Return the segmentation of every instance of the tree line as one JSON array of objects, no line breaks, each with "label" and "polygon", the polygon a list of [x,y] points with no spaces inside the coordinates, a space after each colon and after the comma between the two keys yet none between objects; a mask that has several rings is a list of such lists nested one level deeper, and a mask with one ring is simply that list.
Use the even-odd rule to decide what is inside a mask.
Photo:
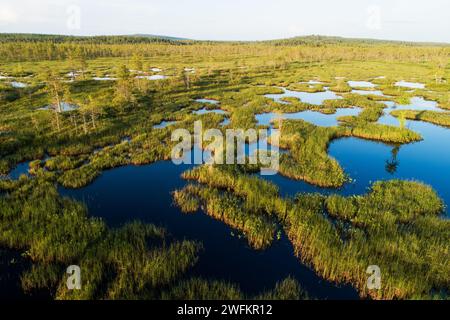
[{"label": "tree line", "polygon": [[62,60],[69,59],[73,52],[81,52],[86,59],[92,59],[106,57],[131,57],[137,53],[145,57],[165,56],[198,59],[203,58],[219,59],[221,57],[235,56],[242,60],[253,59],[262,60],[311,61],[350,60],[366,60],[381,59],[389,61],[419,62],[430,61],[447,61],[450,55],[450,46],[430,45],[426,46],[387,42],[382,45],[368,45],[364,42],[350,41],[344,46],[339,42],[314,40],[308,41],[287,41],[285,45],[280,45],[280,41],[266,42],[215,42],[180,40],[159,38],[128,36],[72,37],[64,36],[0,34],[0,60],[11,62],[53,60]]}]

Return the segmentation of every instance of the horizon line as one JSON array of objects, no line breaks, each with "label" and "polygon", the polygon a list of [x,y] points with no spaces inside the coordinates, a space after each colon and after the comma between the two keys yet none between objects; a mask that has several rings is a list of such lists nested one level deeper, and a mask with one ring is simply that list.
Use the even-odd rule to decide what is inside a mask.
[{"label": "horizon line", "polygon": [[315,37],[334,38],[348,40],[353,40],[362,41],[366,40],[384,42],[408,43],[415,44],[431,44],[450,45],[450,42],[440,41],[423,41],[391,39],[370,38],[362,37],[350,37],[334,35],[313,34],[303,35],[281,38],[270,38],[262,40],[234,40],[230,39],[226,40],[204,39],[199,39],[170,35],[151,34],[143,33],[121,34],[96,34],[82,35],[78,34],[50,33],[17,32],[0,32],[0,35],[31,35],[54,36],[77,37],[83,38],[106,37],[133,37],[152,38],[150,37],[159,38],[165,38],[183,41],[213,42],[240,42],[244,43],[253,42],[264,42],[288,40],[299,38]]}]

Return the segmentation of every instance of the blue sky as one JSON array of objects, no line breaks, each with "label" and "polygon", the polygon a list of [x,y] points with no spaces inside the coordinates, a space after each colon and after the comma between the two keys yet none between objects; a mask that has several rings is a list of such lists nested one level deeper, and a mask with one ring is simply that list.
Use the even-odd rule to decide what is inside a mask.
[{"label": "blue sky", "polygon": [[152,34],[176,36],[197,39],[226,40],[255,40],[272,39],[314,34],[401,40],[450,42],[450,0],[306,0],[130,0],[0,0],[0,32],[10,32],[93,35],[128,34]]}]

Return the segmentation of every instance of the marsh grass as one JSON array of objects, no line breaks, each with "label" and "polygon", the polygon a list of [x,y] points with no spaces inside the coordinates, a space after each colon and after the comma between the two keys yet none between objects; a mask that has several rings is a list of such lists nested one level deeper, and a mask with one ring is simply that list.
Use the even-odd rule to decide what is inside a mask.
[{"label": "marsh grass", "polygon": [[382,142],[394,144],[403,144],[420,141],[423,139],[421,135],[407,128],[397,127],[386,125],[374,123],[369,123],[362,126],[356,126],[351,129],[351,135],[357,137],[370,140],[382,141]]},{"label": "marsh grass", "polygon": [[265,292],[255,296],[249,296],[245,294],[240,290],[239,286],[220,281],[209,281],[199,278],[193,278],[188,280],[180,282],[178,285],[169,291],[163,292],[162,299],[167,300],[178,300],[182,299],[191,300],[284,300],[308,300],[309,298],[308,294],[302,289],[297,281],[291,278],[287,278],[277,283],[274,289]]},{"label": "marsh grass", "polygon": [[[9,193],[0,197],[0,245],[24,252],[24,257],[32,262],[31,268],[24,271],[21,277],[21,286],[26,293],[47,292],[55,299],[181,299],[209,299],[213,298],[234,299],[256,298],[247,296],[235,284],[189,277],[189,270],[196,264],[202,244],[191,241],[177,241],[168,236],[166,230],[155,226],[134,221],[116,229],[111,229],[100,219],[89,217],[83,205],[70,199],[60,197],[56,191],[52,176],[44,173],[33,179],[26,178],[2,184],[2,190]],[[306,295],[295,280],[289,278],[276,285],[274,289],[257,296],[269,299],[304,299]],[[235,224],[240,219],[251,217],[242,211],[236,215],[232,211],[239,210],[231,195],[224,197],[217,191],[202,188],[198,190],[214,209],[217,202],[226,201],[230,204],[223,213],[229,220],[232,216]],[[72,264],[79,265],[83,272],[83,285],[81,290],[68,290],[66,286],[66,267]],[[261,225],[255,225],[254,231],[249,231],[261,235]],[[244,225],[248,229],[253,224],[248,221]],[[264,214],[258,217],[265,220]]]},{"label": "marsh grass", "polygon": [[317,127],[302,121],[285,121],[283,125],[280,143],[280,147],[286,149],[290,150],[290,154],[282,154],[280,161],[280,173],[290,178],[306,181],[310,183],[324,187],[339,187],[343,185],[346,180],[345,174],[337,161],[328,156],[327,152],[329,143],[334,139],[343,135],[345,130],[338,128],[327,128]]},{"label": "marsh grass", "polygon": [[[333,128],[320,128],[301,121],[284,121],[282,144],[290,153],[281,157],[281,174],[321,186],[340,187],[347,178],[338,163],[327,154],[327,148],[332,139],[353,136],[390,143],[406,143],[419,140],[421,136],[409,130],[375,124],[385,107],[380,101],[405,102],[414,95],[438,102],[440,107],[450,109],[449,84],[438,80],[449,79],[448,69],[436,70],[437,63],[449,55],[449,48],[393,44],[328,44],[316,39],[255,43],[177,43],[119,38],[101,38],[89,43],[82,39],[61,39],[56,43],[45,36],[34,38],[3,35],[0,40],[0,67],[2,72],[17,77],[33,75],[27,82],[30,86],[20,90],[0,83],[0,174],[8,174],[19,162],[32,161],[32,179],[22,176],[18,180],[0,179],[0,245],[21,250],[34,266],[22,276],[22,286],[29,291],[38,288],[50,289],[54,298],[69,299],[247,298],[235,285],[190,278],[186,273],[196,263],[201,244],[171,239],[159,228],[134,222],[119,229],[109,229],[103,221],[87,216],[86,208],[79,203],[58,197],[54,186],[58,182],[67,187],[80,188],[91,182],[105,170],[124,165],[143,165],[170,158],[170,129],[153,130],[153,126],[166,119],[179,122],[172,128],[191,128],[194,120],[203,119],[206,128],[219,127],[224,116],[210,114],[199,116],[191,114],[202,106],[193,100],[208,96],[221,102],[220,108],[228,113],[230,120],[229,128],[256,128],[255,114],[271,112],[296,112],[311,110],[332,114],[338,108],[362,107],[363,111],[356,117],[340,118],[341,126]],[[270,238],[261,235],[257,221],[278,220],[292,243],[299,258],[327,280],[352,284],[362,296],[383,299],[448,298],[448,262],[449,224],[438,215],[440,206],[433,191],[414,182],[379,183],[365,196],[347,198],[300,194],[294,199],[282,199],[276,186],[256,177],[257,167],[233,166],[229,168],[200,167],[184,174],[185,178],[202,184],[201,192],[186,195],[182,190],[174,195],[186,212],[206,206],[223,221],[254,234],[256,244],[267,244]],[[83,62],[84,75],[67,84],[64,97],[87,108],[57,115],[47,110],[37,110],[51,103],[52,96],[46,89],[46,70],[51,69],[61,77],[74,70],[73,60],[67,58],[71,51],[84,52],[78,59]],[[119,77],[117,65],[129,67],[137,62],[143,66],[159,66],[169,78],[162,81],[128,81],[124,87],[132,101],[117,102],[117,81],[89,81],[95,75]],[[282,87],[309,92],[321,92],[325,85],[340,93],[343,99],[325,101],[322,106],[313,106],[289,98],[287,104],[277,103],[263,95],[283,93]],[[81,292],[69,292],[64,289],[64,266],[75,263],[89,270],[87,284]],[[387,97],[353,95],[346,81],[337,78],[372,80]],[[367,291],[365,285],[367,265],[377,264],[382,268],[383,289],[377,292]],[[289,280],[278,285],[274,293],[264,293],[265,297],[297,297],[297,284]],[[402,79],[418,79],[427,87],[410,92],[407,88],[394,87],[395,82]],[[407,114],[443,124],[442,114]],[[297,84],[300,80],[321,79],[324,85]],[[183,71],[186,66],[195,67],[196,73],[187,79]],[[121,143],[122,137],[130,137],[129,143]]]},{"label": "marsh grass", "polygon": [[352,91],[354,89],[348,85],[347,81],[343,80],[345,79],[340,79],[333,85],[330,88],[331,91],[341,93],[347,93]]},{"label": "marsh grass", "polygon": [[391,115],[400,119],[402,117],[410,120],[414,120],[427,122],[438,125],[446,127],[450,127],[450,113],[446,112],[425,111],[405,110],[395,110],[391,112]]},{"label": "marsh grass", "polygon": [[296,83],[292,83],[294,84],[290,84],[287,89],[294,91],[305,92],[312,93],[325,92],[324,86],[321,84],[316,84],[312,85],[310,84]]},{"label": "marsh grass", "polygon": [[[206,168],[202,167],[189,172],[184,176],[211,187],[220,187],[247,198],[255,197],[252,208],[265,211],[270,216],[276,215],[280,220],[300,259],[311,266],[321,276],[331,281],[353,284],[363,298],[369,296],[376,299],[397,299],[440,298],[435,288],[440,288],[440,292],[448,292],[448,276],[449,272],[447,244],[450,239],[449,222],[439,217],[443,210],[443,204],[432,188],[417,182],[399,181],[376,182],[367,195],[347,198],[332,195],[328,197],[322,195],[300,194],[294,199],[282,199],[272,192],[266,193],[264,197],[255,198],[259,191],[248,188],[235,189],[235,181],[251,181],[254,177],[213,167]],[[382,290],[369,291],[366,286],[367,277],[366,272],[368,265],[378,264],[383,272]],[[271,190],[270,183],[264,189]]]},{"label": "marsh grass", "polygon": [[47,170],[52,171],[65,171],[72,170],[79,167],[87,160],[87,156],[83,156],[78,158],[69,157],[69,156],[60,155],[60,156],[53,157],[47,160],[46,160],[44,165]]},{"label": "marsh grass", "polygon": [[[22,180],[16,189],[0,199],[1,212],[0,217],[0,245],[25,251],[27,256],[33,263],[33,267],[22,276],[22,285],[27,292],[33,289],[47,289],[52,291],[55,298],[62,299],[94,299],[103,298],[130,299],[143,292],[148,293],[156,287],[170,283],[195,264],[201,244],[187,241],[166,243],[166,230],[150,225],[145,225],[137,222],[126,225],[119,229],[110,229],[99,219],[88,217],[84,206],[69,199],[59,197],[53,183],[42,178]],[[79,264],[83,269],[85,287],[80,291],[67,291],[64,279],[64,268],[71,264]],[[105,280],[109,285],[103,287]]]},{"label": "marsh grass", "polygon": [[213,218],[223,222],[233,228],[243,232],[252,247],[259,250],[264,249],[270,246],[274,240],[275,233],[277,229],[276,224],[265,216],[251,211],[245,206],[245,199],[243,199],[227,193],[221,192],[217,189],[201,187],[193,185],[189,185],[183,189],[174,193],[174,199],[184,212],[194,212],[198,210],[200,205],[204,208],[205,212]]},{"label": "marsh grass", "polygon": [[378,182],[373,185],[369,194],[364,196],[357,196],[350,198],[346,198],[338,196],[331,196],[326,201],[326,205],[328,212],[332,215],[339,215],[339,218],[350,221],[355,224],[366,226],[377,225],[376,220],[386,219],[386,221],[396,223],[407,223],[421,216],[425,216],[429,215],[433,216],[441,214],[444,208],[442,201],[429,186],[423,185],[419,183],[393,180],[388,182]]}]

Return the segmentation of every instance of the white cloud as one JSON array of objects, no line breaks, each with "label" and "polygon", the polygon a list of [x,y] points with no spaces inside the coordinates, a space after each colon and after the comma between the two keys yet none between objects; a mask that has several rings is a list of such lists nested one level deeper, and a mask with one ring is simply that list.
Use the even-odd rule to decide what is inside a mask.
[{"label": "white cloud", "polygon": [[11,8],[7,6],[4,6],[0,5],[0,24],[11,24],[17,22],[18,18],[18,16],[16,12]]}]

